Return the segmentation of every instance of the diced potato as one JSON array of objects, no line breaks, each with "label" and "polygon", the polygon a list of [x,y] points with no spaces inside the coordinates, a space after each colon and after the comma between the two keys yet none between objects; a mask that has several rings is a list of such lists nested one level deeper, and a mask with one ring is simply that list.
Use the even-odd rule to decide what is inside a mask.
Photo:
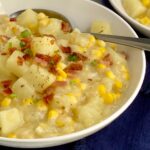
[{"label": "diced potato", "polygon": [[111,27],[109,23],[104,21],[97,20],[93,22],[91,28],[91,32],[95,33],[108,34],[112,34],[112,32]]},{"label": "diced potato", "polygon": [[37,31],[38,23],[37,13],[30,9],[27,9],[27,10],[20,14],[17,18],[17,23],[21,25],[30,29],[31,31],[36,32]]},{"label": "diced potato", "polygon": [[18,57],[22,57],[24,54],[22,52],[18,51],[14,51],[8,59],[6,63],[6,66],[9,71],[15,75],[19,77],[21,77],[28,69],[28,65],[24,62],[22,63],[24,64],[20,65],[16,62],[18,62]]},{"label": "diced potato", "polygon": [[96,97],[88,103],[82,106],[80,106],[77,108],[78,120],[86,126],[86,127],[91,125],[99,121],[100,121],[100,119],[101,115],[100,115],[103,110],[101,107],[102,104],[101,103],[100,99],[97,97]]},{"label": "diced potato", "polygon": [[5,67],[4,66],[6,65],[6,61],[8,57],[9,56],[1,55],[0,56],[0,81],[7,80],[15,80],[16,78],[13,74],[9,72],[9,70]]},{"label": "diced potato", "polygon": [[15,93],[18,98],[22,100],[27,98],[31,98],[35,96],[35,94],[36,96],[35,91],[32,85],[29,84],[25,79],[21,78],[20,78],[13,84],[12,89],[12,91]]},{"label": "diced potato", "polygon": [[51,34],[55,36],[59,36],[57,35],[60,34],[61,29],[61,25],[62,21],[54,18],[50,18],[49,21],[48,25],[44,26],[45,25],[40,25],[39,28],[39,33],[42,34]]},{"label": "diced potato", "polygon": [[23,77],[26,81],[27,81],[34,87],[36,91],[41,92],[54,82],[56,77],[52,74],[47,71],[47,70],[42,68],[42,67],[36,65],[32,65],[29,69],[25,74]]},{"label": "diced potato", "polygon": [[43,37],[34,37],[31,44],[31,50],[32,50],[34,55],[37,53],[48,55],[52,56],[50,55],[52,55],[59,49],[55,42],[54,38],[50,37],[46,37],[47,36]]},{"label": "diced potato", "polygon": [[140,0],[123,0],[122,2],[124,7],[128,14],[132,17],[136,17],[142,14],[146,11],[146,7],[144,7],[144,6],[141,2]]},{"label": "diced potato", "polygon": [[0,123],[1,133],[4,135],[8,134],[14,131],[24,123],[22,113],[21,115],[21,111],[20,113],[19,110],[15,108],[10,108],[12,109],[4,110],[5,111],[0,111]]},{"label": "diced potato", "polygon": [[6,45],[5,46],[4,50],[6,51],[10,48],[15,48],[13,47],[20,49],[20,40],[18,39],[16,38],[18,37],[14,37],[9,40],[8,41]]}]

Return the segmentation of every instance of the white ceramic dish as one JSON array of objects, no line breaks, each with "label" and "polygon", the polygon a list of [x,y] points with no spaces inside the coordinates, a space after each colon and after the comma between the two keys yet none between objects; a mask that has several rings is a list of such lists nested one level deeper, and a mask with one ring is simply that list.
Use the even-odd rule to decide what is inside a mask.
[{"label": "white ceramic dish", "polygon": [[[91,22],[97,19],[105,20],[109,22],[112,26],[113,33],[120,35],[137,37],[137,36],[133,29],[120,17],[110,10],[96,3],[89,0],[33,0],[1,0],[3,8],[5,8],[5,11],[9,14],[16,11],[21,9],[32,8],[42,8],[54,10],[59,12],[65,15],[73,24],[73,26],[79,27],[82,31],[86,31],[89,29]],[[108,118],[107,117],[104,121],[84,130],[74,133],[62,136],[40,139],[12,139],[0,137],[0,145],[15,147],[30,148],[49,147],[59,145],[66,143],[72,142],[92,134],[96,132],[104,127],[110,123],[126,110],[133,101],[138,93],[141,87],[144,78],[146,65],[145,59],[145,55],[143,51],[133,49],[128,47],[120,46],[121,49],[126,49],[129,56],[129,65],[131,76],[130,84],[129,88],[124,95],[123,98],[124,103],[117,111]],[[138,61],[138,66],[137,64]]]},{"label": "white ceramic dish", "polygon": [[137,21],[128,15],[122,5],[122,0],[109,0],[109,1],[116,11],[122,16],[129,22],[131,23],[133,27],[134,27],[139,31],[145,35],[149,37],[150,37],[150,28],[141,24]]}]

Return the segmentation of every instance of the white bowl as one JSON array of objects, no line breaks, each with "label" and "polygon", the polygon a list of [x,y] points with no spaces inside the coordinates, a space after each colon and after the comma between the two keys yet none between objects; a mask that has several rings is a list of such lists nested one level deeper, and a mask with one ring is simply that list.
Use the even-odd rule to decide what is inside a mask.
[{"label": "white bowl", "polygon": [[[136,33],[134,31],[123,19],[113,12],[103,6],[89,0],[12,0],[1,0],[6,12],[9,14],[16,11],[21,9],[32,8],[42,8],[54,10],[59,12],[65,15],[72,22],[74,26],[79,27],[82,31],[86,31],[89,29],[91,22],[97,19],[106,20],[112,25],[112,29],[115,34],[120,35],[128,36],[137,37]],[[133,101],[137,95],[141,87],[144,78],[146,66],[145,55],[143,51],[138,50],[120,45],[120,49],[126,49],[129,56],[129,66],[131,77],[130,84],[128,89],[125,93],[122,100],[123,104],[119,107],[117,111],[103,121],[93,126],[78,132],[62,136],[40,139],[12,139],[0,137],[0,145],[15,147],[29,148],[49,147],[63,144],[78,140],[82,138],[92,134],[98,131],[110,123],[126,110]]]},{"label": "white bowl", "polygon": [[121,15],[129,22],[133,25],[132,26],[145,35],[149,37],[150,37],[150,27],[148,27],[144,25],[143,25],[128,15],[125,10],[122,4],[122,0],[109,0],[109,1],[116,11]]}]

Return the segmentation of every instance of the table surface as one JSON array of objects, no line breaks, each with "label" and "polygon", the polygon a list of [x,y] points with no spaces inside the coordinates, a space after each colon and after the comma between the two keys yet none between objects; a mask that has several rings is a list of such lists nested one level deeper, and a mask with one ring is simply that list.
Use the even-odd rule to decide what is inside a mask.
[{"label": "table surface", "polygon": [[[106,127],[102,130],[88,137],[73,143],[51,148],[46,148],[44,149],[55,150],[150,150],[150,91],[146,88],[150,87],[149,81],[150,84],[150,57],[150,52],[146,52],[147,66],[146,74],[144,82],[142,87],[138,95],[132,104],[121,116],[108,126]],[[113,9],[109,3],[108,0],[94,0],[96,1],[103,4],[111,9]],[[9,148],[0,146],[1,149],[11,149]],[[140,37],[144,37],[143,35],[137,32]]]}]

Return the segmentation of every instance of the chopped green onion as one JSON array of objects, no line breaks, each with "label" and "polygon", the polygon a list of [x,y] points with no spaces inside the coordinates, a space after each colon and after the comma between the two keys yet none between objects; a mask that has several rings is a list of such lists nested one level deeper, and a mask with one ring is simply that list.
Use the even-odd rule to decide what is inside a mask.
[{"label": "chopped green onion", "polygon": [[23,47],[25,47],[26,43],[22,41],[21,40],[20,45],[21,49]]},{"label": "chopped green onion", "polygon": [[13,98],[17,97],[15,93],[13,93],[9,95],[11,96],[9,97]]},{"label": "chopped green onion", "polygon": [[21,32],[21,37],[23,38],[30,37],[31,36],[31,32],[28,30],[23,30],[25,31]]},{"label": "chopped green onion", "polygon": [[78,57],[77,56],[72,54],[73,55],[69,55],[68,57],[68,61],[78,61]]},{"label": "chopped green onion", "polygon": [[97,65],[97,60],[93,60],[91,63],[92,67],[93,66]]},{"label": "chopped green onion", "polygon": [[50,60],[49,64],[52,65],[54,65],[55,64],[53,60]]},{"label": "chopped green onion", "polygon": [[9,42],[8,47],[8,48],[12,48],[12,42]]},{"label": "chopped green onion", "polygon": [[25,48],[24,53],[30,55],[28,56],[33,56],[33,54],[31,50],[32,49],[27,48],[29,49],[26,49]]}]

